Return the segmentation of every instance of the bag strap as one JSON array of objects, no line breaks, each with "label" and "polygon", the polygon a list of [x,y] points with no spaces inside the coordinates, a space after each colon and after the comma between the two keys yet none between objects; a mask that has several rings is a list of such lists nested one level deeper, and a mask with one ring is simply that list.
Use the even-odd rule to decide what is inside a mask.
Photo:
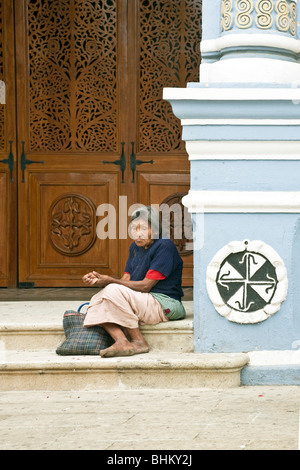
[{"label": "bag strap", "polygon": [[86,305],[89,305],[89,302],[83,304],[78,308],[77,313],[80,313],[82,308]]}]

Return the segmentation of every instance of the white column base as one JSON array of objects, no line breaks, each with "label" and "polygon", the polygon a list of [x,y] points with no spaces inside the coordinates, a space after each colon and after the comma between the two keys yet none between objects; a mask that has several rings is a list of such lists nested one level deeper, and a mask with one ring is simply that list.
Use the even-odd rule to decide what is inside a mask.
[{"label": "white column base", "polygon": [[212,63],[203,63],[200,67],[200,83],[261,83],[284,84],[295,84],[295,86],[300,83],[300,64],[282,60],[278,60],[270,58],[237,58],[233,59],[227,59]]}]

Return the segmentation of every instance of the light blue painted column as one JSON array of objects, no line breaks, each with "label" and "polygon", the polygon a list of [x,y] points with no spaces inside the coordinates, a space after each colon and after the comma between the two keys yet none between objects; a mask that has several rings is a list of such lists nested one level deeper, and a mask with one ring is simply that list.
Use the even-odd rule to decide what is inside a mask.
[{"label": "light blue painted column", "polygon": [[200,83],[191,83],[184,89],[164,89],[164,96],[172,105],[174,113],[182,122],[184,139],[191,164],[191,191],[184,201],[193,218],[195,240],[194,263],[194,319],[195,353],[248,352],[250,356],[250,365],[242,371],[244,384],[277,383],[300,384],[300,76],[299,3],[295,0],[203,0],[203,33],[201,47]]}]

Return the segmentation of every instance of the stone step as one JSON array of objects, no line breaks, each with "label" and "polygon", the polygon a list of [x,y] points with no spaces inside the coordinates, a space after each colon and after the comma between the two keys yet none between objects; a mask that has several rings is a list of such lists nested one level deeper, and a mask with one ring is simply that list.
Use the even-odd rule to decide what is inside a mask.
[{"label": "stone step", "polygon": [[[58,302],[49,301],[45,302],[1,302],[0,309],[0,345],[1,349],[12,350],[55,350],[65,337],[62,324],[64,311],[76,309],[85,302],[83,301],[74,303],[70,302]],[[140,327],[143,333],[150,346],[152,351],[163,351],[186,353],[193,352],[194,348],[193,343],[193,301],[184,302],[188,317],[184,320],[173,322],[163,323],[153,326],[147,326]]]},{"label": "stone step", "polygon": [[279,351],[273,350],[271,351],[253,351],[248,353],[249,359],[249,363],[243,370],[241,374],[241,383],[248,386],[257,385],[283,385],[300,386],[300,350]]},{"label": "stone step", "polygon": [[63,357],[56,355],[54,350],[24,351],[2,350],[0,356],[0,391],[35,390],[56,391],[87,390],[168,389],[215,388],[225,388],[236,387],[240,385],[241,370],[247,363],[249,359],[247,354],[210,354],[161,352],[144,354],[130,357],[104,359],[98,356]]},{"label": "stone step", "polygon": [[64,339],[62,323],[64,310],[77,309],[84,301],[75,303],[50,301],[48,302],[9,302],[0,304],[0,391],[21,390],[89,390],[140,389],[156,388],[169,389],[200,388],[224,388],[240,386],[241,380],[241,371],[248,361],[248,356],[244,354],[195,354],[193,347],[193,302],[184,302],[188,317],[183,321],[163,323],[155,326],[143,326],[141,329],[151,348],[150,353],[130,357],[104,359],[99,356],[58,356],[55,351],[57,347]]}]

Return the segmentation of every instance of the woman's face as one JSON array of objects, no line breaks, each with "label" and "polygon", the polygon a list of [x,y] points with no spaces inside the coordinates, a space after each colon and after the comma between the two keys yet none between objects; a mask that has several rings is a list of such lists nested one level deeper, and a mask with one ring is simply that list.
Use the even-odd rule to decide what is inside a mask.
[{"label": "woman's face", "polygon": [[130,234],[137,246],[142,247],[146,249],[153,243],[153,241],[151,237],[151,228],[147,222],[141,219],[135,219],[130,225]]}]

